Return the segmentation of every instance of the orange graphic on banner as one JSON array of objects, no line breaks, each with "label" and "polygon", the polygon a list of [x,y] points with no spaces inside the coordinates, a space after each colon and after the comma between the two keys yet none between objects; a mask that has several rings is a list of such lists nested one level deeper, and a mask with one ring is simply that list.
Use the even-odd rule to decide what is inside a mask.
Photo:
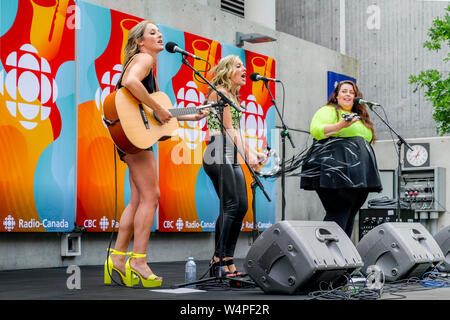
[{"label": "orange graphic on banner", "polygon": [[[32,133],[21,126],[4,107],[6,103],[4,97],[0,95],[0,151],[0,163],[2,164],[0,168],[0,200],[2,211],[7,215],[18,216],[25,221],[29,221],[32,219],[39,219],[34,199],[34,172],[39,158],[44,148],[50,144],[52,140],[52,128],[49,120],[45,121],[35,128]],[[39,228],[31,228],[27,231],[45,231],[41,225]]]},{"label": "orange graphic on banner", "polygon": [[[272,76],[272,66],[273,58],[257,56],[250,59],[251,64],[251,68],[253,69],[252,73],[257,73],[265,77],[269,77]],[[268,91],[265,86],[263,81],[252,81],[252,90],[251,90],[253,94],[256,98],[256,100],[259,104],[264,105],[270,98]]]},{"label": "orange graphic on banner", "polygon": [[30,33],[30,42],[40,53],[44,57],[48,60],[52,60],[59,53],[62,38],[66,21],[67,10],[69,4],[69,0],[30,0],[33,7],[33,16]]},{"label": "orange graphic on banner", "polygon": [[[78,165],[77,192],[77,220],[80,225],[85,224],[80,222],[81,218],[97,219],[99,221],[104,214],[114,214],[115,208],[115,187],[114,146],[106,128],[102,125],[101,116],[94,101],[89,101],[78,106],[78,120],[80,124],[80,129],[78,135]],[[124,210],[124,202],[123,197],[126,166],[117,156],[117,168],[118,216]],[[120,216],[116,217],[119,221]]]},{"label": "orange graphic on banner", "polygon": [[[192,157],[190,153],[195,152],[190,149],[180,140],[175,139],[173,140],[167,140],[163,142],[159,142],[159,164],[160,178],[163,174],[163,178],[158,179],[161,192],[159,212],[160,221],[165,221],[163,217],[180,218],[184,221],[192,223],[198,222],[198,218],[195,203],[195,186],[198,172],[201,164],[188,164],[176,165],[173,161],[173,149],[177,150],[177,156],[183,157],[183,153],[186,160],[191,161]],[[175,229],[166,229],[160,225],[159,229],[162,231],[178,231]],[[202,227],[193,227],[188,231],[202,231]],[[199,150],[203,149],[200,144]]]},{"label": "orange graphic on banner", "polygon": [[[201,39],[197,39],[192,42],[193,54],[209,62],[209,64],[213,67],[216,61],[218,51],[219,43],[215,41],[208,41]],[[193,65],[194,69],[200,72],[203,76],[209,80],[211,80],[211,76],[206,71],[209,65],[204,61],[195,59]],[[192,71],[192,79],[196,84],[199,92],[206,94],[209,87],[208,84],[204,83],[203,81],[199,81],[197,77],[194,77],[194,71]]]},{"label": "orange graphic on banner", "polygon": [[121,56],[120,63],[123,64],[125,58],[125,54],[124,53],[123,48],[125,48],[128,38],[129,33],[132,28],[142,20],[130,19],[126,18],[128,19],[123,19],[120,23],[121,31],[122,29],[122,39],[121,52]]}]

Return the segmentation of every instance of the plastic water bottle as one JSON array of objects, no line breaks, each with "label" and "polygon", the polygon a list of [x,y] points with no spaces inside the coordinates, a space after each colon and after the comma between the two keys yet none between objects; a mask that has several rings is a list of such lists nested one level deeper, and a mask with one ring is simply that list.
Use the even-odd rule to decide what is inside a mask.
[{"label": "plastic water bottle", "polygon": [[[186,263],[185,268],[185,283],[188,283],[196,281],[196,264],[193,257],[189,257]],[[195,288],[195,285],[188,285],[190,286],[185,286],[188,288]]]}]

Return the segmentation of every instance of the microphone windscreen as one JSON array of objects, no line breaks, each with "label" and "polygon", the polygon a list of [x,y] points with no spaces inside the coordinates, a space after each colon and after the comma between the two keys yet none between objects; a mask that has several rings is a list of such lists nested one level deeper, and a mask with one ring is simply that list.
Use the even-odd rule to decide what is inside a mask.
[{"label": "microphone windscreen", "polygon": [[175,51],[174,50],[177,45],[176,43],[172,42],[168,42],[165,47],[168,52],[175,53]]},{"label": "microphone windscreen", "polygon": [[250,76],[250,80],[254,81],[258,81],[258,79],[257,79],[259,75],[258,73],[252,73]]},{"label": "microphone windscreen", "polygon": [[361,99],[362,98],[356,97],[353,99],[354,104],[359,104]]}]

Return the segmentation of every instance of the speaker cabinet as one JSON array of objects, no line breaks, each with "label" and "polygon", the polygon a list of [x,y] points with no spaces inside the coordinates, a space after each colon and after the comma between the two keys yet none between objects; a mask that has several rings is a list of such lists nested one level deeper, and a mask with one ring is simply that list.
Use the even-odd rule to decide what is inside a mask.
[{"label": "speaker cabinet", "polygon": [[420,277],[443,260],[443,255],[442,251],[434,239],[424,226],[419,223],[390,222],[381,224],[370,231],[365,235],[357,245],[357,249],[362,258],[364,265],[361,271],[365,275],[368,267],[372,265],[377,265],[383,271],[386,281],[395,281],[403,278]]},{"label": "speaker cabinet", "polygon": [[256,240],[249,250],[244,263],[244,268],[253,281],[267,293],[293,294],[300,292],[307,292],[324,288],[328,289],[328,284],[332,283],[334,287],[346,283],[345,274],[350,273],[363,266],[363,262],[354,245],[342,229],[334,222],[312,221],[281,221],[264,231]]},{"label": "speaker cabinet", "polygon": [[441,249],[443,253],[444,257],[444,259],[442,263],[437,266],[438,270],[442,272],[450,272],[450,225],[449,225],[438,232],[434,237],[434,238]]}]

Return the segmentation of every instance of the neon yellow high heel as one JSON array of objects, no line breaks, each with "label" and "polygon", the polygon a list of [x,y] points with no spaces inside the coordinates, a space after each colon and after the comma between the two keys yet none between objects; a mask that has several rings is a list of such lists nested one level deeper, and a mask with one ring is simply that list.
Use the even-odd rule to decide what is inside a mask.
[{"label": "neon yellow high heel", "polygon": [[[127,284],[126,280],[126,275],[124,275],[121,271],[114,267],[113,262],[111,258],[111,255],[115,254],[116,255],[130,255],[130,253],[126,252],[121,252],[117,250],[109,248],[108,251],[112,252],[111,253],[108,257],[109,258],[105,261],[104,270],[104,284],[106,285],[110,285],[112,280],[111,278],[112,272],[113,270],[119,274],[122,284],[128,285]],[[139,283],[139,279],[135,275],[133,278],[133,284],[137,284]]]},{"label": "neon yellow high heel", "polygon": [[[126,276],[127,280],[126,283],[130,283],[130,278],[131,280],[132,276],[138,276],[138,282],[141,281],[143,287],[160,287],[162,284],[162,279],[157,279],[158,277],[157,275],[153,273],[147,278],[146,279],[141,276],[137,271],[132,268],[131,269],[130,263],[131,259],[136,258],[145,258],[147,254],[143,254],[133,253],[131,251],[131,257],[127,260],[125,268],[126,268]],[[131,286],[135,285],[134,280]]]}]

